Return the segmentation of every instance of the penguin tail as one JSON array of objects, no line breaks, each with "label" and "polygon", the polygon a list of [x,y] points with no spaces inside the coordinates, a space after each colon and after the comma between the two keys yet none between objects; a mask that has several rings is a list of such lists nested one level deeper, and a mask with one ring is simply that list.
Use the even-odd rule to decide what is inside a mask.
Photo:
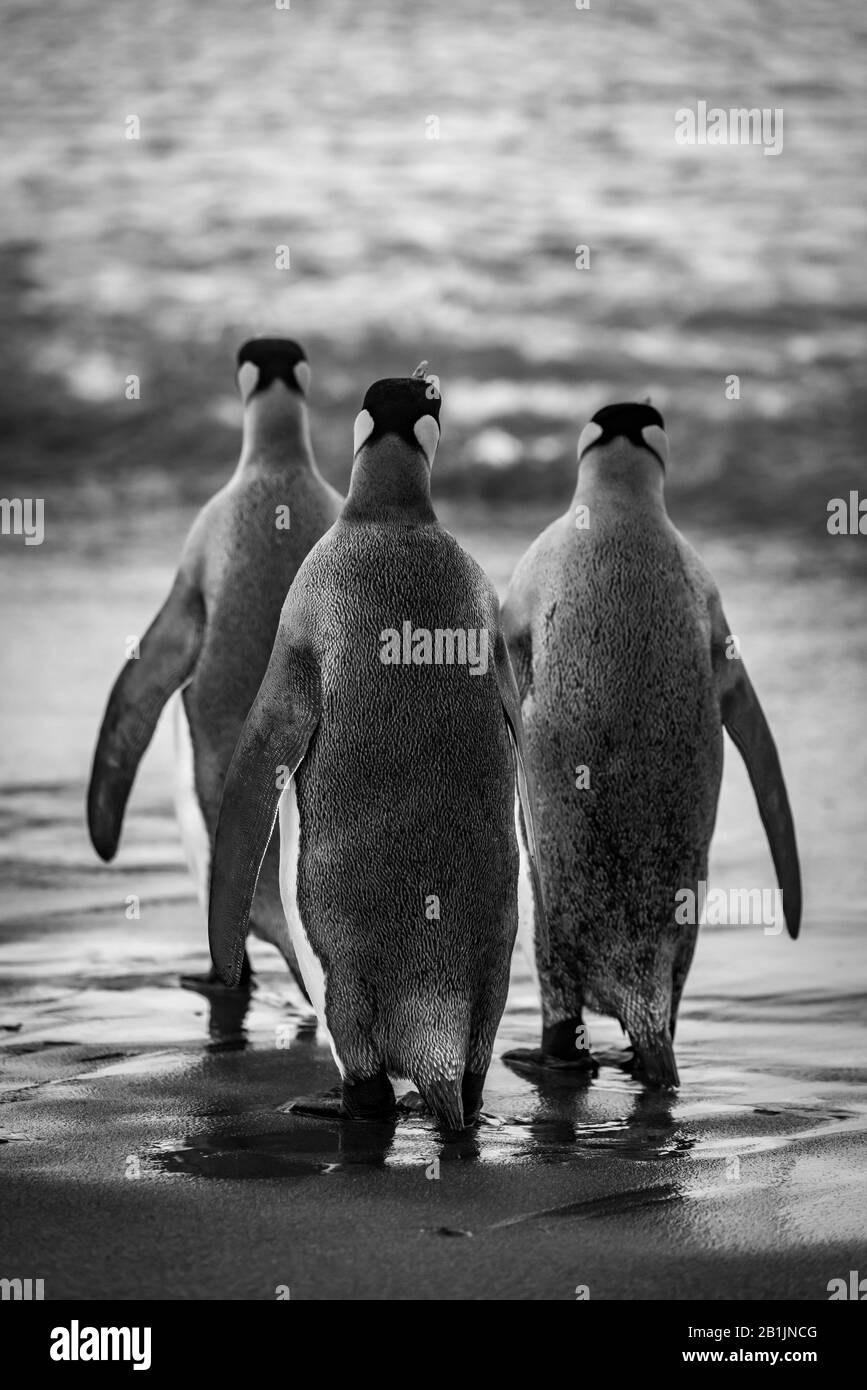
[{"label": "penguin tail", "polygon": [[447,1080],[438,1079],[424,1083],[416,1081],[419,1090],[427,1106],[433,1113],[440,1126],[445,1130],[459,1131],[465,1129],[461,1079]]},{"label": "penguin tail", "polygon": [[460,1131],[464,1129],[463,1080],[468,1058],[472,1008],[470,1000],[456,991],[437,996],[431,988],[423,992],[406,991],[393,1008],[385,1059],[387,1067],[396,1075],[409,1078],[443,1130]]},{"label": "penguin tail", "polygon": [[632,1040],[636,1061],[636,1075],[648,1086],[655,1089],[677,1089],[680,1084],[672,1040],[667,1031],[664,1035],[653,1039],[648,1042]]}]

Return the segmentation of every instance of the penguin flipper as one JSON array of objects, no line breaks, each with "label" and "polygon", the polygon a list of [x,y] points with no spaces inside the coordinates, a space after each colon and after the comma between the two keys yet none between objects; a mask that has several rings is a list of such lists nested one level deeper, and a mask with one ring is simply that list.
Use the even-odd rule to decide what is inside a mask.
[{"label": "penguin flipper", "polygon": [[[778,752],[770,728],[741,658],[729,659],[723,654],[727,637],[715,635],[716,666],[722,723],[744,760],[757,801],[782,894],[787,931],[793,940],[799,935],[802,906],[801,874],[793,819]],[[729,630],[722,617],[722,624],[726,634]],[[720,657],[720,641],[723,653]]]},{"label": "penguin flipper", "polygon": [[209,902],[209,945],[216,970],[227,985],[236,986],[242,969],[250,912],[261,866],[272,833],[282,791],[302,761],[320,718],[321,701],[319,669],[309,654],[291,648],[279,631],[270,662],[233,754],[223,790],[214,845]]},{"label": "penguin flipper", "polygon": [[95,749],[87,799],[88,828],[93,846],[102,859],[110,861],[116,852],[128,797],[141,759],[153,735],[162,709],[172,694],[190,678],[200,651],[205,622],[204,602],[198,586],[180,571],[167,599],[140,642],[138,657],[129,659],[111,691]]},{"label": "penguin flipper", "polygon": [[520,699],[505,637],[499,633],[495,643],[495,666],[498,688],[509,733],[515,765],[517,788],[523,815],[535,902],[536,921],[543,957],[546,962],[550,959],[550,939],[542,889],[535,832],[532,793],[525,760]]}]

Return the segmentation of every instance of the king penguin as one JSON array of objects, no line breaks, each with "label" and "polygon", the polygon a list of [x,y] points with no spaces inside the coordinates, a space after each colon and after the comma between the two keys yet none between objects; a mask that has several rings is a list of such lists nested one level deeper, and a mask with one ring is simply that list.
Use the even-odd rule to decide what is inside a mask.
[{"label": "king penguin", "polygon": [[[328,1033],[341,1080],[340,1113],[351,1118],[384,1116],[394,1111],[393,1077],[411,1080],[443,1129],[459,1130],[477,1117],[498,1023],[505,1005],[517,923],[518,821],[522,814],[532,852],[532,810],[524,771],[519,701],[494,591],[483,572],[438,522],[430,500],[431,467],[439,438],[440,397],[431,377],[378,380],[367,392],[355,424],[351,489],[338,523],[308,554],[287,598],[269,667],[238,744],[227,778],[216,837],[209,926],[212,957],[223,980],[232,985],[243,968],[245,932],[262,856],[279,810],[280,880],[291,935],[310,998]],[[294,773],[282,793],[274,784],[277,765]]]},{"label": "king penguin", "polygon": [[[732,641],[714,580],[667,516],[663,484],[670,450],[661,414],[649,404],[622,403],[601,408],[580,435],[578,483],[571,508],[537,539],[516,567],[502,616],[522,700],[528,759],[535,784],[540,868],[548,915],[550,958],[546,965],[536,950],[543,1020],[541,1048],[506,1054],[515,1064],[596,1069],[583,1041],[582,1007],[617,1017],[632,1043],[636,1075],[653,1087],[679,1085],[673,1045],[678,1008],[696,942],[697,926],[678,922],[676,894],[705,880],[720,787],[725,727],[746,763],[776,868],[789,935],[797,937],[801,911],[800,873],[793,821],[776,747],[752,684]],[[521,913],[520,940],[533,939],[532,913]]]},{"label": "king penguin", "polygon": [[[115,856],[132,781],[164,707],[172,698],[176,756],[175,804],[184,848],[205,911],[214,836],[223,784],[234,747],[267,666],[285,595],[305,555],[337,518],[344,499],[320,476],[313,455],[306,402],[312,372],[302,346],[286,338],[257,338],[244,343],[237,355],[237,381],[244,407],[241,455],[232,479],[205,505],[190,530],[170,595],[141,640],[138,658],[127,661],[111,693],[97,742],[88,795],[88,827],[96,851],[106,862]],[[276,842],[267,855],[250,920],[255,934],[279,947],[300,985],[301,981],[280,900]],[[184,984],[222,988],[215,971],[203,980],[185,976]],[[238,983],[250,984],[250,966],[245,956]]]}]

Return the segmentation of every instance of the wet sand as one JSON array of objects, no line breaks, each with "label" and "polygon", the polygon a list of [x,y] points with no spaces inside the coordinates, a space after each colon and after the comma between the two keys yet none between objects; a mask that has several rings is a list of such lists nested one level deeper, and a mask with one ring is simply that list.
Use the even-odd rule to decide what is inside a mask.
[{"label": "wet sand", "polygon": [[[67,548],[4,557],[0,570],[7,602],[0,637],[9,658],[0,707],[6,737],[0,750],[0,1276],[45,1278],[47,1298],[272,1299],[281,1285],[295,1298],[573,1299],[580,1284],[596,1299],[826,1299],[828,1280],[867,1268],[864,863],[863,601],[838,548],[810,555],[766,538],[753,550],[713,535],[693,537],[716,574],[779,743],[799,828],[807,914],[798,943],[755,926],[703,928],[682,1009],[677,1046],[682,1085],[677,1097],[649,1096],[622,1071],[626,1043],[615,1023],[590,1017],[591,1044],[603,1063],[598,1079],[584,1087],[555,1076],[538,1084],[498,1060],[508,1047],[535,1043],[539,1015],[520,957],[485,1094],[491,1122],[462,1142],[443,1144],[429,1120],[403,1114],[394,1126],[349,1125],[285,1113],[285,1101],[333,1085],[336,1075],[327,1045],[307,1028],[283,965],[268,947],[252,944],[259,982],[248,1013],[179,988],[180,973],[207,967],[205,930],[182,861],[170,800],[171,741],[162,727],[134,788],[120,854],[109,868],[96,862],[83,825],[83,791],[95,729],[128,634],[140,632],[167,588],[186,518],[173,513],[165,527],[149,524],[147,545],[133,540],[139,518],[116,519],[99,546],[71,532]],[[713,886],[772,886],[770,862],[745,772],[729,751],[710,877]],[[504,515],[484,528],[465,513],[444,518],[502,586],[540,518]]]},{"label": "wet sand", "polygon": [[[406,1114],[394,1125],[350,1124],[289,1114],[279,1108],[292,1096],[331,1086],[336,1076],[327,1045],[305,1027],[286,977],[266,947],[255,958],[264,967],[248,1014],[177,987],[179,972],[204,965],[203,937],[194,903],[170,900],[150,903],[136,932],[111,908],[35,921],[3,948],[5,1060],[2,1088],[2,1271],[45,1278],[47,1298],[273,1299],[281,1284],[297,1299],[570,1299],[586,1284],[592,1299],[825,1299],[828,1280],[865,1264],[865,1070],[851,1061],[864,1056],[864,999],[859,975],[860,927],[856,921],[829,923],[797,945],[746,927],[704,932],[683,1010],[678,1050],[683,1085],[678,1097],[648,1095],[619,1069],[626,1055],[616,1024],[591,1019],[592,1044],[604,1063],[596,1082],[582,1086],[555,1076],[538,1084],[494,1062],[485,1092],[490,1121],[465,1140],[443,1144],[430,1120]],[[534,1037],[536,1014],[526,970],[516,958],[515,982],[496,1052]]]}]

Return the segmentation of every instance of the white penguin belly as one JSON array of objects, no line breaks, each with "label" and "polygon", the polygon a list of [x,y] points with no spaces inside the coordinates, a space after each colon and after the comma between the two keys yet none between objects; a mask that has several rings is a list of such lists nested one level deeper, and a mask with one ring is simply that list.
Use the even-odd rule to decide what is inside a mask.
[{"label": "white penguin belly", "polygon": [[202,907],[207,913],[210,864],[210,841],[195,789],[194,762],[192,739],[181,691],[172,700],[172,716],[175,750],[175,773],[174,794],[176,813],[185,854]]},{"label": "white penguin belly", "polygon": [[326,1031],[333,1055],[342,1077],[345,1070],[337,1054],[327,1026],[325,1006],[326,984],[324,970],[308,938],[297,902],[298,863],[300,848],[300,821],[294,779],[293,777],[281,794],[278,807],[280,840],[280,860],[279,877],[281,898],[291,940],[306,988],[320,1024]]},{"label": "white penguin belly", "polygon": [[519,946],[528,964],[533,985],[538,992],[539,984],[535,947],[535,906],[529,856],[527,852],[521,828],[520,815],[520,799],[516,791],[515,800],[515,826],[519,852],[518,895],[518,929],[517,938]]}]

